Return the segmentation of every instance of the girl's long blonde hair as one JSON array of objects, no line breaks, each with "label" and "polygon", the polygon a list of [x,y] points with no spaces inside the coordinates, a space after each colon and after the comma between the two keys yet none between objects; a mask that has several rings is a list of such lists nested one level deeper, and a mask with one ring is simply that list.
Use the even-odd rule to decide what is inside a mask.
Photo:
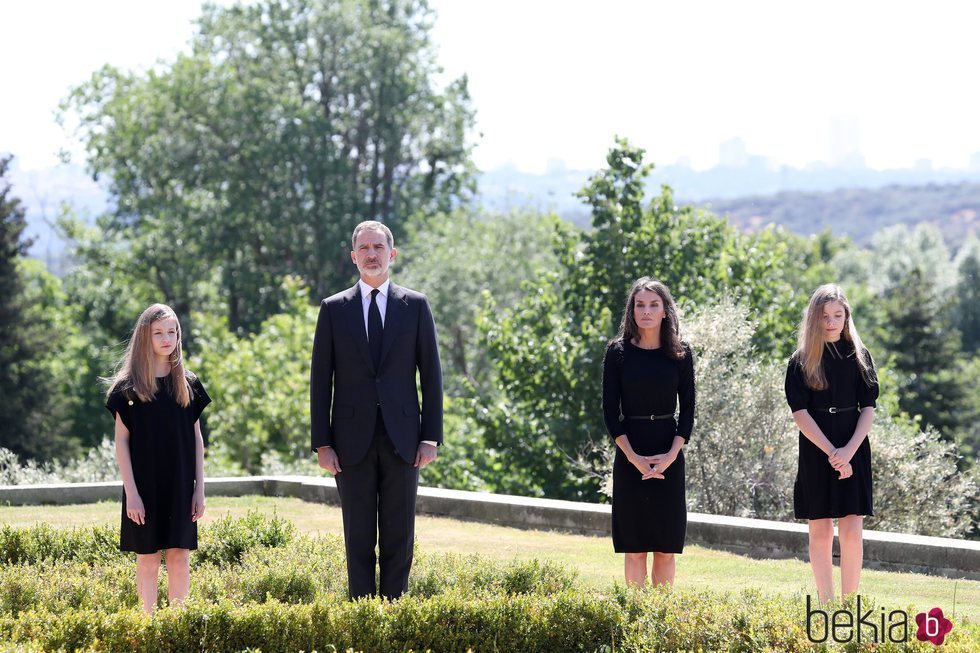
[{"label": "girl's long blonde hair", "polygon": [[106,380],[108,384],[107,398],[118,390],[131,391],[143,402],[151,401],[156,395],[156,384],[154,370],[155,357],[152,344],[152,324],[160,320],[173,319],[177,325],[177,334],[176,345],[170,355],[171,370],[169,374],[174,393],[174,398],[181,407],[189,406],[191,395],[190,386],[186,377],[182,355],[182,331],[176,314],[169,306],[162,304],[154,304],[143,311],[137,321],[123,357],[118,366],[118,370],[115,375]]},{"label": "girl's long blonde hair", "polygon": [[807,385],[813,390],[823,390],[827,388],[827,382],[822,363],[825,339],[823,333],[823,308],[827,303],[838,302],[843,306],[845,313],[845,322],[840,336],[854,345],[856,362],[866,383],[871,384],[876,381],[874,370],[868,361],[866,349],[854,325],[851,308],[842,288],[835,284],[826,284],[819,287],[813,292],[799,329],[797,350],[794,355],[802,367]]}]

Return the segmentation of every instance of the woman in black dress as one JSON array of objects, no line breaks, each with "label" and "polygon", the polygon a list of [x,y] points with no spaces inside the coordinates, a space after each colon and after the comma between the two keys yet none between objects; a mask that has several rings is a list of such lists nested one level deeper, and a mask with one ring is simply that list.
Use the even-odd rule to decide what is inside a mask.
[{"label": "woman in black dress", "polygon": [[874,365],[855,328],[849,303],[839,285],[827,284],[816,289],[811,298],[800,328],[797,350],[789,360],[785,384],[786,397],[800,432],[798,473],[794,488],[795,518],[808,520],[810,560],[820,602],[827,602],[834,596],[832,559],[833,519],[838,517],[842,597],[857,592],[863,559],[863,515],[873,515],[871,457],[868,434],[872,425],[878,390]]},{"label": "woman in black dress", "polygon": [[[683,445],[690,439],[696,406],[692,349],[680,340],[676,306],[666,285],[645,276],[633,284],[628,297],[618,336],[608,344],[603,365],[603,413],[606,426],[617,447],[613,470],[612,532],[615,551],[625,553],[625,575],[627,583],[642,586],[646,580],[648,552],[654,553],[650,576],[652,584],[672,585],[675,573],[674,554],[683,552],[687,523]],[[679,402],[679,417],[674,417]]]},{"label": "woman in black dress", "polygon": [[151,613],[156,604],[160,554],[163,549],[168,575],[168,596],[171,604],[180,604],[189,593],[189,551],[197,548],[197,521],[204,513],[203,440],[198,419],[210,400],[201,382],[183,367],[180,326],[174,311],[163,304],[155,304],[144,311],[137,322],[118,373],[110,382],[106,406],[114,416],[116,454],[124,489],[120,535],[120,549],[137,553],[136,585],[144,610]]}]

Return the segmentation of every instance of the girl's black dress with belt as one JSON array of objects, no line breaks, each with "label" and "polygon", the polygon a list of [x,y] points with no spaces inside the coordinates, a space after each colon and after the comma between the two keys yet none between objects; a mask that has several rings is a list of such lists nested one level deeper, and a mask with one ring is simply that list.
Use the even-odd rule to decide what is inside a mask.
[{"label": "girl's black dress with belt", "polygon": [[[813,390],[806,383],[802,366],[795,355],[789,361],[785,382],[786,398],[793,412],[806,409],[826,437],[837,448],[845,446],[854,434],[861,409],[876,406],[879,384],[866,382],[857,363],[853,343],[842,338],[837,342],[825,343],[821,359],[828,387],[823,390]],[[844,517],[850,515],[873,515],[871,453],[869,438],[866,437],[850,461],[853,471],[852,476],[842,480],[830,464],[827,455],[801,433],[799,437],[799,455],[798,472],[794,487],[794,510],[796,519],[818,519]],[[865,351],[867,364],[874,370],[872,357]]]},{"label": "girl's black dress with belt", "polygon": [[[665,454],[671,447],[675,436],[681,436],[688,442],[693,428],[695,407],[695,391],[693,357],[690,348],[685,346],[685,356],[681,361],[668,357],[662,348],[646,350],[624,341],[615,341],[608,346],[603,363],[603,413],[606,426],[612,438],[626,434],[632,448],[639,455]],[[645,552],[682,553],[685,541],[687,517],[686,508],[684,455],[682,451],[664,473],[664,479],[642,480],[642,476],[617,446],[613,470],[612,525],[613,544],[616,552]],[[651,420],[650,415],[669,417]],[[679,415],[674,418],[679,403]]]}]

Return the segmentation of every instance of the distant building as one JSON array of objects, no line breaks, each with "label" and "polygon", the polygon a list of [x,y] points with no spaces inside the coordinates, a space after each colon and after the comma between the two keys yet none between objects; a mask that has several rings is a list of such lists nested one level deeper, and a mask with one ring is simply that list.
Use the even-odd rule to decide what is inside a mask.
[{"label": "distant building", "polygon": [[748,165],[749,159],[745,142],[740,138],[736,137],[723,142],[719,146],[719,166],[727,168],[742,168]]},{"label": "distant building", "polygon": [[857,117],[851,116],[836,116],[831,119],[829,138],[829,161],[831,166],[841,168],[864,168],[864,159],[860,152],[860,123]]},{"label": "distant building", "polygon": [[567,167],[563,159],[557,158],[548,158],[546,166],[546,174],[557,173],[563,173],[567,171]]}]

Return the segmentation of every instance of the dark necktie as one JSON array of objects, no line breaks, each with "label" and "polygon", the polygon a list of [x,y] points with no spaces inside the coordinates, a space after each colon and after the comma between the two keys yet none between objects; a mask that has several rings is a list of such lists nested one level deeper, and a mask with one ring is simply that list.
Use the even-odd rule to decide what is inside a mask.
[{"label": "dark necktie", "polygon": [[368,333],[369,347],[376,373],[380,366],[381,359],[383,326],[380,311],[376,299],[380,289],[373,289],[371,292],[371,300],[368,312]]}]

